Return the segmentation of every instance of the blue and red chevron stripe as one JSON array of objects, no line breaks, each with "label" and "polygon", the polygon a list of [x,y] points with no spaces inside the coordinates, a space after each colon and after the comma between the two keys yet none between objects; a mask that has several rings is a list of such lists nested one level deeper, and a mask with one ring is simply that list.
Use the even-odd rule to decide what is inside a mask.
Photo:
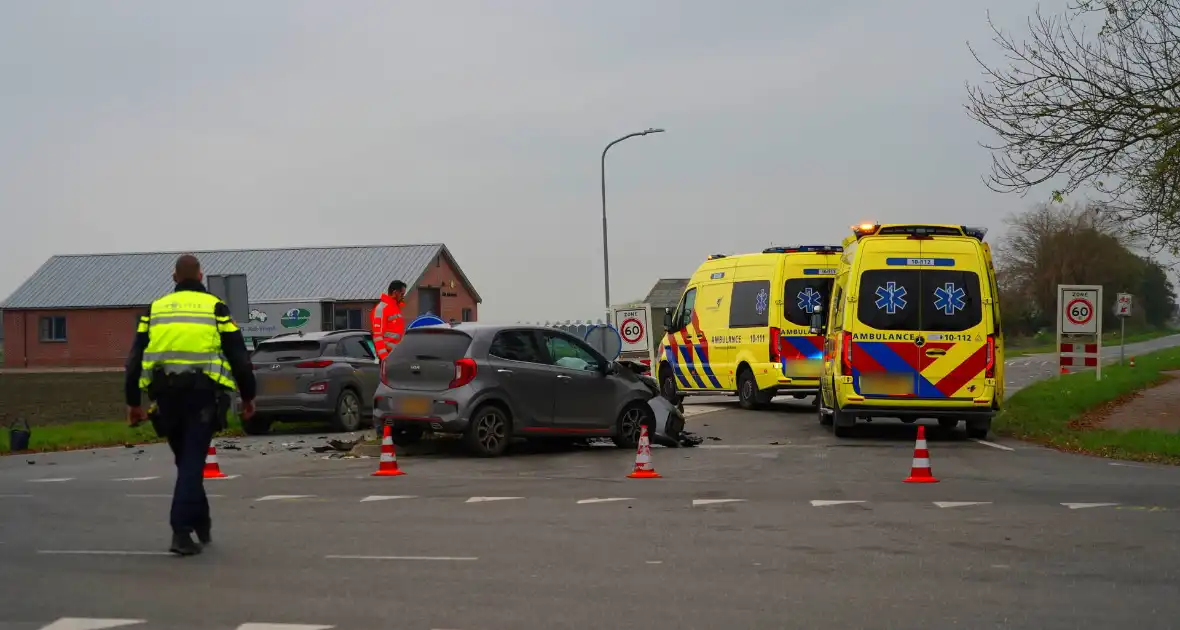
[{"label": "blue and red chevron stripe", "polygon": [[[915,380],[914,393],[909,396],[920,398],[949,398],[985,370],[987,360],[986,347],[982,346],[934,383],[921,373],[924,353],[931,349],[948,350],[956,344],[943,342],[929,342],[919,350],[912,342],[869,342],[853,341],[851,359],[853,374],[859,394],[859,376],[863,373],[883,372],[911,374]],[[869,394],[865,397],[889,397]],[[927,360],[927,367],[937,359]]]},{"label": "blue and red chevron stripe", "polygon": [[[668,333],[665,340],[664,357],[669,363],[681,387],[688,389],[710,389],[722,389],[721,384],[711,367],[708,342],[700,325],[695,310],[691,317],[691,329]],[[692,343],[694,334],[700,338],[700,343]]]}]

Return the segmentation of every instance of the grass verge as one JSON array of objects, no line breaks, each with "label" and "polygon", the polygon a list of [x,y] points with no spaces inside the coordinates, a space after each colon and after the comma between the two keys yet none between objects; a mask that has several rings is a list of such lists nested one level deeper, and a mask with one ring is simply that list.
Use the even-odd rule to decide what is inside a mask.
[{"label": "grass verge", "polygon": [[[1015,339],[1005,345],[1005,358],[1011,358],[1033,354],[1052,353],[1056,350],[1056,340],[1043,341],[1038,338],[1030,339]],[[1128,344],[1141,342],[1180,333],[1180,330],[1171,329],[1156,330],[1132,333],[1127,335],[1125,342]],[[1119,346],[1120,342],[1117,332],[1108,332],[1103,335],[1103,347]]]},{"label": "grass verge", "polygon": [[1041,444],[1062,450],[1114,458],[1172,464],[1180,464],[1180,433],[1160,430],[1140,429],[1123,431],[1083,426],[1075,421],[1094,409],[1156,385],[1168,378],[1162,372],[1180,369],[1180,347],[1137,356],[1135,368],[1113,365],[1103,367],[1103,379],[1097,382],[1093,372],[1070,374],[1035,383],[1014,394],[993,422],[993,431],[997,434]]},{"label": "grass verge", "polygon": [[[124,419],[120,421],[89,421],[64,424],[32,427],[30,450],[23,453],[60,451],[163,442],[156,434],[150,423],[145,423],[135,428],[129,427]],[[239,420],[232,416],[228,428],[217,434],[217,437],[244,436]],[[0,455],[9,455],[9,433],[6,426],[0,433]]]}]

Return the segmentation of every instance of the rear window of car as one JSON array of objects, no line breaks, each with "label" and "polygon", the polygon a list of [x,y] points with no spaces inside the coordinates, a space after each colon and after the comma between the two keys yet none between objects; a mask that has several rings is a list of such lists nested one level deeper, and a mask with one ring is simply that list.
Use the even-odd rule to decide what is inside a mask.
[{"label": "rear window of car", "polygon": [[791,323],[797,326],[810,326],[810,316],[818,305],[827,310],[834,280],[830,278],[799,278],[787,280],[785,284],[784,297],[784,317]]},{"label": "rear window of car", "polygon": [[260,343],[250,358],[254,362],[268,362],[298,360],[302,360],[320,356],[322,348],[320,343],[316,341],[276,341]]},{"label": "rear window of car", "polygon": [[464,357],[471,342],[471,338],[462,332],[454,331],[408,331],[402,341],[394,347],[390,355],[389,360],[434,360],[453,361]]},{"label": "rear window of car", "polygon": [[963,331],[978,325],[982,318],[981,294],[978,275],[971,271],[945,270],[884,269],[866,271],[862,273],[858,301],[858,319],[865,324],[879,330],[914,331]]}]

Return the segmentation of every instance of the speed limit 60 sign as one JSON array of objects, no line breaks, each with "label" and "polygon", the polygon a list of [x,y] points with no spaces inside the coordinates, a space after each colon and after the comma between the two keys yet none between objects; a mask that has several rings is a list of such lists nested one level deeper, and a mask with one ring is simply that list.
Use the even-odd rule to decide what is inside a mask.
[{"label": "speed limit 60 sign", "polygon": [[647,352],[650,348],[649,326],[650,318],[648,306],[638,307],[616,307],[612,309],[613,323],[622,340],[622,352]]},{"label": "speed limit 60 sign", "polygon": [[1101,287],[1094,286],[1059,285],[1059,329],[1062,334],[1085,334],[1094,335],[1099,334]]}]

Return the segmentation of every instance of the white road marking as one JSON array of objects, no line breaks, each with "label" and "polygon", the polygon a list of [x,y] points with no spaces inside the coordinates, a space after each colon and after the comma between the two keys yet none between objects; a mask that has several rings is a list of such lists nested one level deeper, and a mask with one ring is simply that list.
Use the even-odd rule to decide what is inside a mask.
[{"label": "white road marking", "polygon": [[576,504],[589,504],[636,500],[633,498],[626,498],[617,497],[613,498],[595,498],[578,500]]},{"label": "white road marking", "polygon": [[523,497],[471,497],[464,503],[471,503],[486,502],[510,500],[517,500],[525,498]]},{"label": "white road marking", "polygon": [[255,499],[255,502],[266,501],[288,500],[292,500],[309,498],[313,498],[316,495],[268,495]]},{"label": "white road marking", "polygon": [[728,407],[700,404],[685,404],[683,414],[687,420],[687,418],[728,409]]},{"label": "white road marking", "polygon": [[365,555],[326,555],[324,559],[361,560],[426,561],[477,561],[479,557],[461,557],[429,556],[387,556]]},{"label": "white road marking", "polygon": [[863,503],[866,501],[860,500],[812,500],[810,502],[813,507],[822,507],[846,504],[856,504]]},{"label": "white road marking", "polygon": [[121,478],[115,479],[112,481],[123,482],[133,482],[153,480],[161,478],[158,476],[148,476],[144,477],[135,477]]},{"label": "white road marking", "polygon": [[1135,464],[1119,462],[1108,462],[1109,465],[1118,467],[1139,468],[1141,469],[1146,468],[1152,468],[1149,466]]},{"label": "white road marking", "polygon": [[288,624],[282,623],[246,623],[238,626],[236,630],[330,630],[336,627],[333,625]]},{"label": "white road marking", "polygon": [[240,475],[237,474],[233,475],[229,475],[224,477],[214,478],[206,478],[205,481],[219,481],[235,479],[240,477]]},{"label": "white road marking", "polygon": [[360,502],[367,502],[391,500],[404,499],[412,499],[418,497],[411,495],[371,495],[360,500]]},{"label": "white road marking", "polygon": [[168,552],[162,551],[115,550],[38,550],[37,553],[44,555],[91,555],[114,556],[163,556],[172,555]]},{"label": "white road marking", "polygon": [[37,483],[46,483],[65,482],[73,480],[75,478],[42,478],[40,479],[31,479],[27,481]]},{"label": "white road marking", "polygon": [[940,508],[950,508],[991,504],[991,502],[939,502],[937,501],[933,504]]},{"label": "white road marking", "polygon": [[100,630],[146,623],[146,620],[118,619],[83,618],[60,618],[47,626],[43,626],[40,630]]},{"label": "white road marking", "polygon": [[1060,504],[1072,510],[1077,509],[1081,509],[1101,507],[1109,507],[1118,506],[1118,503],[1062,503]]},{"label": "white road marking", "polygon": [[738,502],[745,502],[745,499],[695,499],[691,502],[693,506],[697,506],[719,504]]},{"label": "white road marking", "polygon": [[652,565],[657,565],[662,564],[662,561],[656,560],[649,560],[644,562],[647,564]]},{"label": "white road marking", "polygon": [[[131,498],[172,498],[172,494],[161,493],[151,494],[133,494],[129,493],[124,496]],[[226,495],[214,494],[206,494],[207,498],[224,498]]]},{"label": "white road marking", "polygon": [[971,438],[971,441],[987,446],[1001,450],[1008,451],[1016,451],[1014,448],[980,439]]},{"label": "white road marking", "polygon": [[795,448],[820,448],[822,445],[801,445],[781,444],[777,445],[765,444],[734,444],[730,445],[714,444],[703,444],[694,448],[698,449],[772,449]]}]

